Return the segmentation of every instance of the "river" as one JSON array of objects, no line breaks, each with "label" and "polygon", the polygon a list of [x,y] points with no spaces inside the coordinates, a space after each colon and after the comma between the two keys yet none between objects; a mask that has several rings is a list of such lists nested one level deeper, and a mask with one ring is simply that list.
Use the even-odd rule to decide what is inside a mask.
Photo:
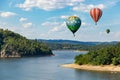
[{"label": "river", "polygon": [[14,58],[4,59],[0,59],[0,80],[120,80],[120,73],[101,72],[91,71],[89,71],[74,69],[60,67],[60,65],[69,63],[73,63],[74,61],[74,57],[79,54],[83,54],[86,52],[78,52],[70,50],[65,50],[63,51],[54,51],[52,52],[56,55],[55,56],[45,57],[38,57],[22,58]]}]

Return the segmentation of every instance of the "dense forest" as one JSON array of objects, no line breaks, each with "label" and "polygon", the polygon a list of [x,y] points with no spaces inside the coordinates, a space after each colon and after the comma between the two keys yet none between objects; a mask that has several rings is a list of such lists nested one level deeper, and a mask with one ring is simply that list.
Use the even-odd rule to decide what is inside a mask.
[{"label": "dense forest", "polygon": [[52,51],[48,48],[46,44],[38,42],[34,40],[31,40],[27,39],[24,37],[18,34],[13,32],[6,29],[7,30],[0,29],[0,57],[17,57],[32,56],[39,56],[52,55]]},{"label": "dense forest", "polygon": [[79,41],[65,40],[45,40],[37,39],[39,40],[35,39],[39,42],[41,42],[46,44],[46,46],[47,44],[49,48],[53,50],[81,50],[79,51],[83,50],[87,51],[96,50],[101,48],[106,47],[117,44],[119,42],[83,42]]},{"label": "dense forest", "polygon": [[107,47],[106,47],[96,50],[91,51],[86,54],[81,54],[75,57],[75,63],[79,64],[80,65],[85,64],[100,65],[112,65],[110,64],[115,65],[119,65],[120,63],[120,43],[118,43],[118,44]]},{"label": "dense forest", "polygon": [[113,44],[104,44],[94,45],[90,45],[78,44],[74,44],[62,43],[64,44],[60,43],[46,43],[49,47],[50,49],[55,50],[74,50],[85,51],[98,50],[98,49],[110,46],[115,45]]},{"label": "dense forest", "polygon": [[37,41],[42,42],[48,45],[49,48],[53,50],[78,50],[78,49],[82,50],[86,50],[87,49],[89,45],[94,45],[92,43],[84,42],[77,41],[67,40],[47,40],[37,39]]},{"label": "dense forest", "polygon": [[50,49],[55,50],[89,50],[87,49],[91,47],[88,45],[83,45],[75,44],[61,43],[46,43],[49,47]]}]

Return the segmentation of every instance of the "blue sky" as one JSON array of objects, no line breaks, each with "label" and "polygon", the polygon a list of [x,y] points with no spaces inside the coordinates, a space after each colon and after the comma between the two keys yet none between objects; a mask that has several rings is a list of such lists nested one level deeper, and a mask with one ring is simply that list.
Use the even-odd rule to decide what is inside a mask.
[{"label": "blue sky", "polygon": [[[107,41],[120,41],[120,0],[1,0],[0,5],[0,28],[7,29],[11,30],[24,36],[30,39],[65,39],[69,40],[88,41],[102,41],[100,42]],[[74,38],[73,35],[67,27],[65,23],[66,19],[70,16],[73,16],[71,15],[75,15],[81,18],[82,24],[79,30],[75,33],[76,35]],[[91,18],[89,14],[89,10],[95,7],[102,8],[103,14],[100,20],[99,21],[97,27]],[[111,31],[108,35],[106,32],[106,29],[110,29]]]}]

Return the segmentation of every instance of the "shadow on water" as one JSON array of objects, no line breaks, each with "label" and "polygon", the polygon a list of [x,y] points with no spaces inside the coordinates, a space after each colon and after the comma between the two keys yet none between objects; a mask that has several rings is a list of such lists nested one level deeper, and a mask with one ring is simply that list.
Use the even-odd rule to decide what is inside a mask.
[{"label": "shadow on water", "polygon": [[77,78],[78,76],[80,80],[120,80],[120,72],[103,72],[95,71],[91,71],[83,70],[75,69],[74,71]]}]

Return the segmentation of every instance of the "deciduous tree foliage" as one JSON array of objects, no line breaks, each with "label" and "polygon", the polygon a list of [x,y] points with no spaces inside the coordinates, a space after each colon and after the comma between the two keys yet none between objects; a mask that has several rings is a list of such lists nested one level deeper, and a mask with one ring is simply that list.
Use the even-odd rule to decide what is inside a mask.
[{"label": "deciduous tree foliage", "polygon": [[82,64],[86,64],[99,65],[108,65],[112,64],[115,65],[119,65],[120,63],[120,43],[117,44],[109,47],[106,47],[105,49],[105,47],[98,50],[91,51],[86,54],[81,54],[75,57],[75,63],[82,65]]},{"label": "deciduous tree foliage", "polygon": [[9,53],[10,55],[11,51],[15,51],[16,52],[22,56],[41,56],[48,55],[52,55],[52,53],[50,49],[48,48],[46,44],[38,42],[35,40],[31,40],[27,39],[24,37],[18,34],[11,31],[7,30],[0,29],[0,51],[3,51],[1,50],[6,49],[5,52],[6,50],[8,55]]}]

